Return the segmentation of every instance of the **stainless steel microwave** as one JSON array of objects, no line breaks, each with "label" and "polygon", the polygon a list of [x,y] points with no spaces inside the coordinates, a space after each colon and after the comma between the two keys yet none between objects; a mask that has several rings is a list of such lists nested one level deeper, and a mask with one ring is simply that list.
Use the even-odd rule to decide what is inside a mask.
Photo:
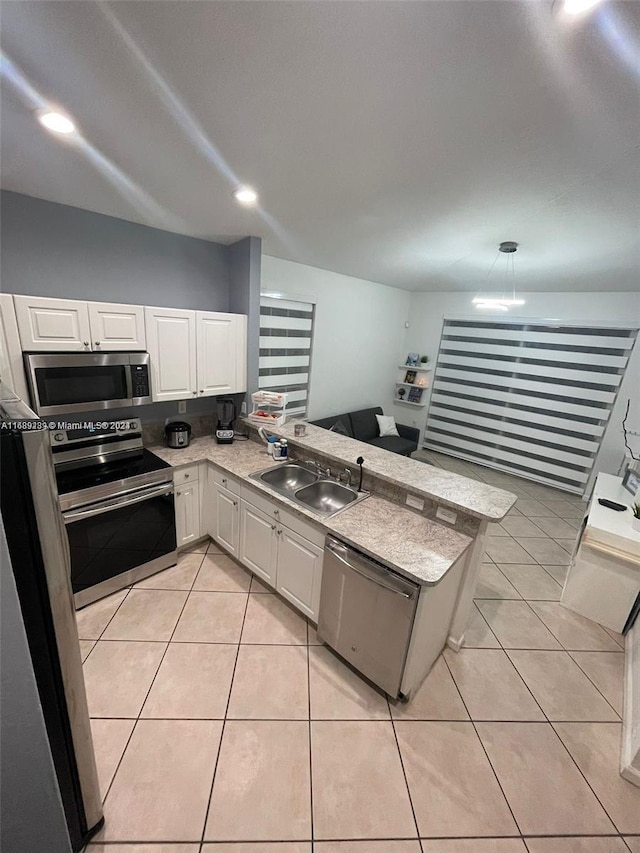
[{"label": "stainless steel microwave", "polygon": [[37,414],[45,416],[139,405],[152,402],[149,366],[149,354],[142,352],[123,352],[119,353],[24,354],[27,379],[30,390],[32,406]]}]

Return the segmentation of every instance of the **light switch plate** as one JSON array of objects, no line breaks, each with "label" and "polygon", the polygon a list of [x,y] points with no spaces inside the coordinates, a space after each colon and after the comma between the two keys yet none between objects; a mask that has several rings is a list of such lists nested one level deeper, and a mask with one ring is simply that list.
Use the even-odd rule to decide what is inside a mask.
[{"label": "light switch plate", "polygon": [[441,520],[451,524],[455,524],[457,518],[457,514],[455,511],[448,509],[444,507],[438,507],[436,513],[436,517]]},{"label": "light switch plate", "polygon": [[409,506],[418,510],[423,510],[424,506],[424,501],[423,499],[413,495],[407,494],[406,499],[406,504]]},{"label": "light switch plate", "polygon": [[178,413],[181,414],[185,414],[186,412],[186,400],[181,400],[179,401],[178,402]]}]

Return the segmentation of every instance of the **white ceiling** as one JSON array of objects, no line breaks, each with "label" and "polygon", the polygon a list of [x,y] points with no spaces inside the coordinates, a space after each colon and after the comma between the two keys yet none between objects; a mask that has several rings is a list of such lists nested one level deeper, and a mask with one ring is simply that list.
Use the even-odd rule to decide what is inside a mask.
[{"label": "white ceiling", "polygon": [[[500,240],[517,240],[516,283],[521,291],[640,289],[640,63],[640,3],[607,3],[594,14],[568,25],[547,0],[397,2],[111,2],[3,2],[3,50],[14,66],[4,78],[2,90],[2,186],[7,189],[217,241],[230,242],[248,234],[262,236],[266,253],[411,290],[502,290],[504,256],[487,279]],[[76,119],[86,143],[73,144],[47,134],[32,118],[39,97],[58,103]],[[230,194],[239,181],[259,189],[262,211],[240,209]]]}]

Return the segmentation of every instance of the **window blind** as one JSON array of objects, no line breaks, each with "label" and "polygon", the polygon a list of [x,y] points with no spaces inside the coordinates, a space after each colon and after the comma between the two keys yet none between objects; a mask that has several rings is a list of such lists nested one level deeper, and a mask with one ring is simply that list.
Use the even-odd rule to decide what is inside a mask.
[{"label": "window blind", "polygon": [[286,412],[288,416],[303,417],[307,414],[314,315],[314,307],[312,303],[262,296],[260,304],[259,384],[260,390],[288,392],[288,399]]},{"label": "window blind", "polygon": [[637,328],[614,328],[553,324],[546,321],[488,319],[444,319],[424,438],[424,447],[577,493],[584,492],[637,335]]}]

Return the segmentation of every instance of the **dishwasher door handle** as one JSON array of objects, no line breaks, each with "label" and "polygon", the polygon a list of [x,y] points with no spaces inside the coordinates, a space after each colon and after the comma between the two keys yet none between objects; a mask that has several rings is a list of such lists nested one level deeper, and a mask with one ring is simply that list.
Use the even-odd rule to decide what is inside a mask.
[{"label": "dishwasher door handle", "polygon": [[327,548],[338,560],[355,572],[370,581],[386,590],[409,600],[413,598],[413,592],[409,593],[396,587],[384,583],[374,575],[370,574],[361,568],[356,566],[339,553],[330,543]]}]

